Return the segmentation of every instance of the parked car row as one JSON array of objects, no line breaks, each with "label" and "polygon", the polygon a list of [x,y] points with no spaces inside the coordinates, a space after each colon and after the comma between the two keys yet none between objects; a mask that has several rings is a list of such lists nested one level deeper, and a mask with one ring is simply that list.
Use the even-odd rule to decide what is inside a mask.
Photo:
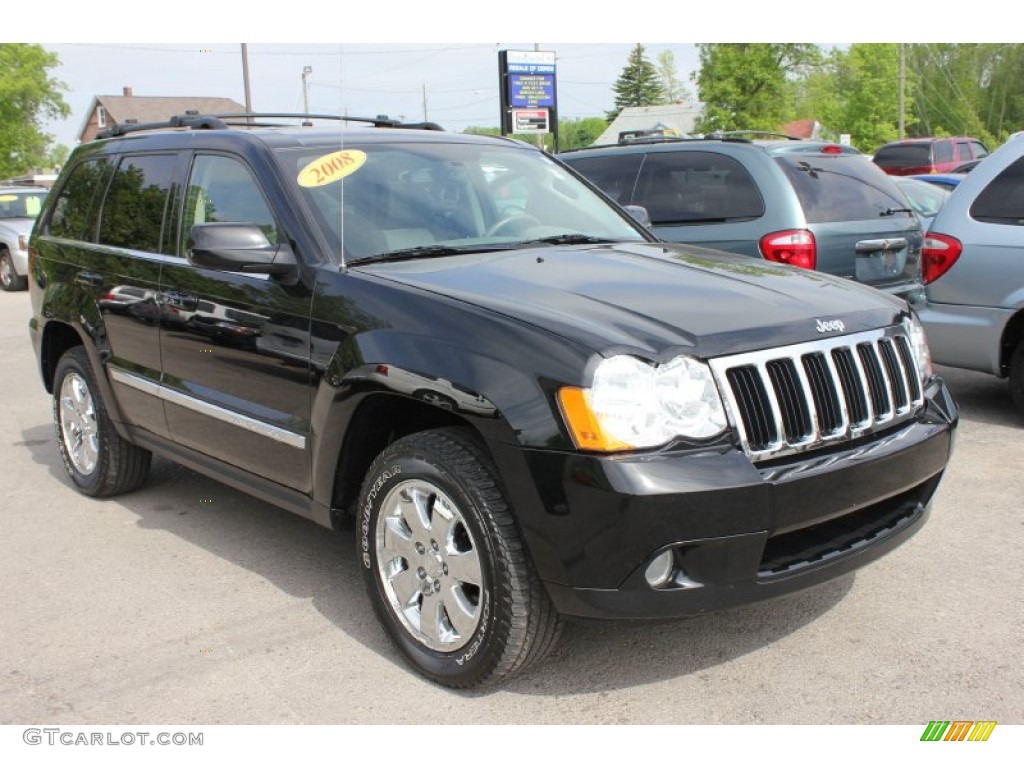
[{"label": "parked car row", "polygon": [[562,153],[559,157],[621,204],[645,207],[654,233],[663,240],[704,246],[821,271],[860,282],[912,301],[920,300],[923,290],[919,275],[923,227],[894,181],[852,147],[817,141],[726,139],[681,140],[652,143],[626,143]]},{"label": "parked car row", "polygon": [[829,272],[887,290],[911,301],[922,319],[937,363],[1007,376],[1017,406],[1024,412],[1024,215],[1024,135],[1017,134],[992,155],[981,141],[967,137],[913,139],[883,145],[870,162],[850,148],[810,141],[676,140],[590,148],[563,154],[562,158],[619,203],[646,208],[653,231],[664,240],[702,245]]}]

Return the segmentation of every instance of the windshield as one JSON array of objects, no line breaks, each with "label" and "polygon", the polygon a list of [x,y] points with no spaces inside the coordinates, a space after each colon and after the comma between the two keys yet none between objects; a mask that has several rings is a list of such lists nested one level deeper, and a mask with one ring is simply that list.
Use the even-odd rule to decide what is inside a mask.
[{"label": "windshield", "polygon": [[934,217],[950,195],[951,191],[934,184],[907,177],[893,177],[897,184],[905,194],[915,212],[924,217]]},{"label": "windshield", "polygon": [[46,191],[36,192],[7,192],[0,189],[0,219],[24,218],[35,219],[41,211],[42,204],[46,195]]},{"label": "windshield", "polygon": [[643,241],[642,230],[545,154],[521,147],[471,143],[406,142],[347,145],[345,150],[324,147],[281,150],[280,155],[302,196],[309,202],[332,252],[351,262],[374,257],[427,256],[518,247],[547,240],[553,243]]}]

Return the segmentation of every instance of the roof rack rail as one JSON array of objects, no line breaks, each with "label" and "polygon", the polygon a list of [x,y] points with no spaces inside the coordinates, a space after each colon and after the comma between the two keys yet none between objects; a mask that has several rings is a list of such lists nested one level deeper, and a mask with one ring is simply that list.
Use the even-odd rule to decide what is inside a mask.
[{"label": "roof rack rail", "polygon": [[427,121],[406,123],[383,115],[372,117],[365,117],[331,114],[286,113],[282,112],[252,112],[209,114],[200,114],[194,111],[188,111],[184,114],[171,116],[167,121],[138,124],[134,123],[121,124],[97,133],[96,139],[112,138],[136,132],[174,128],[209,129],[224,129],[241,126],[250,127],[282,127],[288,124],[277,122],[263,122],[267,119],[277,120],[290,119],[302,120],[302,126],[312,126],[312,120],[329,120],[366,123],[378,128],[394,128],[443,131],[443,127],[436,123]]},{"label": "roof rack rail", "polygon": [[761,130],[735,130],[729,131],[714,132],[706,135],[709,138],[735,138],[747,136],[761,136],[777,138],[795,141],[800,141],[802,138],[793,135],[777,132]]},{"label": "roof rack rail", "polygon": [[636,139],[624,142],[591,145],[583,147],[561,150],[558,154],[587,151],[593,149],[606,149],[616,147],[620,148],[645,145],[662,144],[690,143],[717,140],[718,141],[737,143],[751,143],[749,139],[718,134],[697,134],[681,137],[660,137]]}]

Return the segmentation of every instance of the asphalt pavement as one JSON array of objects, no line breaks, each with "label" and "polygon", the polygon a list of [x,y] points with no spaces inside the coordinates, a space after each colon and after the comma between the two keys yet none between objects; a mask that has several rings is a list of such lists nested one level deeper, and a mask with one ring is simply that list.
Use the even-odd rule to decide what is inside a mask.
[{"label": "asphalt pavement", "polygon": [[393,724],[913,724],[962,719],[1024,724],[1024,609],[1023,420],[1013,409],[1005,382],[983,375],[943,369],[963,411],[955,455],[936,497],[930,522],[904,546],[852,576],[773,602],[689,620],[652,625],[570,624],[552,657],[497,691],[461,693],[434,686],[409,671],[372,615],[355,560],[352,532],[334,533],[159,458],[146,488],[121,498],[94,501],[73,491],[61,467],[52,427],[51,402],[39,379],[27,329],[30,307],[27,293],[0,295],[3,496],[0,532],[0,723]]}]

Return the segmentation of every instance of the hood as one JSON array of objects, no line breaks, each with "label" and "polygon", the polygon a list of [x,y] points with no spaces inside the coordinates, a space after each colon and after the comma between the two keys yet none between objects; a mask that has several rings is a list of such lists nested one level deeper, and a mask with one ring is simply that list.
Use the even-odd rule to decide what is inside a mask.
[{"label": "hood", "polygon": [[0,220],[0,229],[5,229],[17,235],[23,235],[28,236],[31,232],[36,220],[35,218],[4,218]]},{"label": "hood", "polygon": [[359,266],[357,270],[466,302],[539,327],[605,354],[627,352],[657,359],[684,352],[707,358],[878,328],[895,323],[906,304],[879,291],[828,275],[692,246],[655,243],[623,243],[598,246],[555,246]]}]

